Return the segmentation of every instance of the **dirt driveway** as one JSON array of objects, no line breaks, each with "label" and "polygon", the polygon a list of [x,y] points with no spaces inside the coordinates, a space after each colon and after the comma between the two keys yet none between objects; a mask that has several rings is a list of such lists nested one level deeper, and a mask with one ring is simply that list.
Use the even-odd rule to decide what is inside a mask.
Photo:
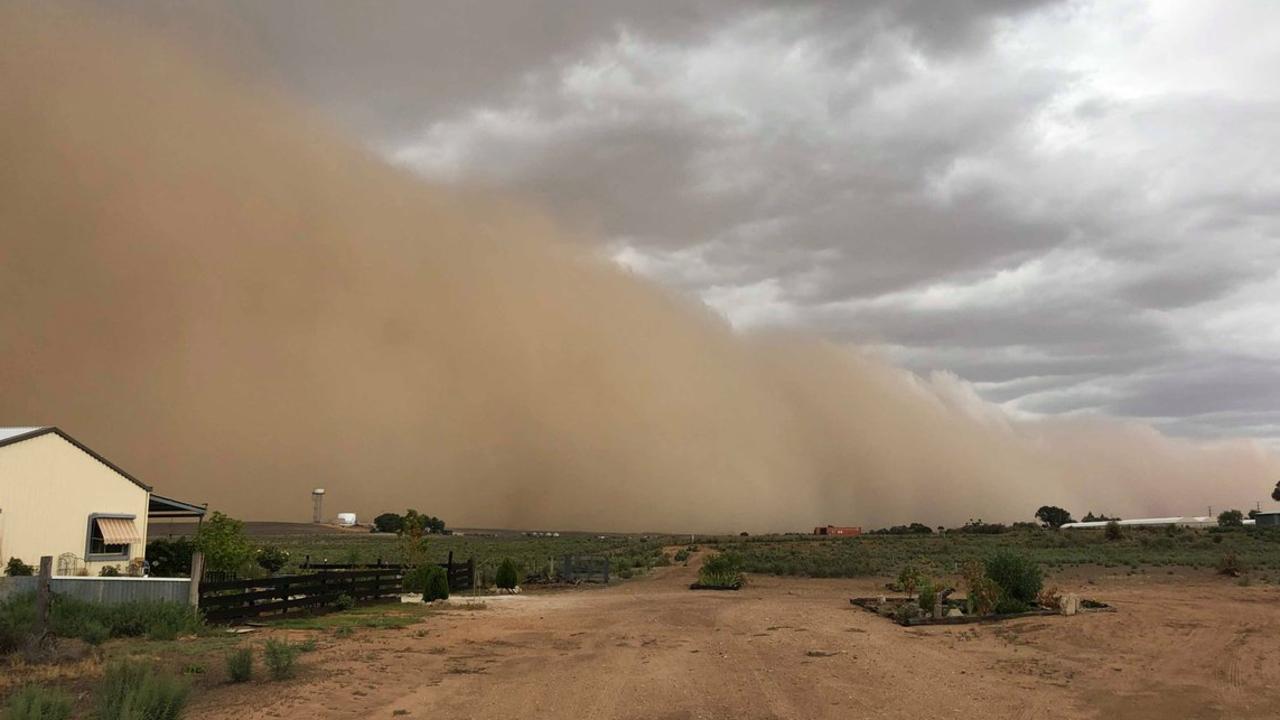
[{"label": "dirt driveway", "polygon": [[871,581],[752,578],[749,587],[738,593],[689,592],[693,568],[673,567],[609,589],[535,594],[489,602],[484,610],[451,609],[404,630],[366,631],[351,638],[324,640],[297,681],[228,687],[201,694],[190,716],[197,718],[359,718],[373,717],[655,719],[732,718],[1159,718],[1275,718],[1280,707],[1280,591],[1273,587],[1241,587],[1211,576],[1098,576],[1085,593],[1112,601],[1120,612],[1065,618],[1036,618],[995,625],[905,629],[848,605],[850,595],[877,593]]}]

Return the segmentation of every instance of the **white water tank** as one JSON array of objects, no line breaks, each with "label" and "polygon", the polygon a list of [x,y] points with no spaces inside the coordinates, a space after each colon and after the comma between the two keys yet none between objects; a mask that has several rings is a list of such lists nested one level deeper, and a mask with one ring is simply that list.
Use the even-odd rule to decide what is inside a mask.
[{"label": "white water tank", "polygon": [[340,525],[349,526],[353,526],[357,524],[357,515],[354,513],[337,513],[337,523]]}]

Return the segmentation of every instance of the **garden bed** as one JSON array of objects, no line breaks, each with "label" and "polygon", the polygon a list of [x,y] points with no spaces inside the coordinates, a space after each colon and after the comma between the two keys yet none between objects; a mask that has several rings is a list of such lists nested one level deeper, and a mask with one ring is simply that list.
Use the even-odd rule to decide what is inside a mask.
[{"label": "garden bed", "polygon": [[[996,622],[1020,618],[1065,615],[1061,610],[1042,608],[1036,608],[1021,612],[978,615],[974,614],[950,615],[945,614],[952,610],[964,611],[964,601],[948,601],[943,604],[944,617],[936,618],[929,615],[906,617],[900,617],[898,610],[904,605],[914,602],[914,598],[906,597],[863,597],[850,599],[851,604],[877,614],[904,626],[939,625],[957,625],[977,623]],[[1104,603],[1087,599],[1080,599],[1077,613],[1104,612],[1115,612],[1114,608]]]}]

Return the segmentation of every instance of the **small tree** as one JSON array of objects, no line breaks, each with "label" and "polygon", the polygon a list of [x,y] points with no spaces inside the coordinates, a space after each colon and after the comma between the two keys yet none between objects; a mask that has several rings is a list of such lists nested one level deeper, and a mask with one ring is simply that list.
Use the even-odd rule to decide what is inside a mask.
[{"label": "small tree", "polygon": [[1034,515],[1039,520],[1047,527],[1058,528],[1065,524],[1073,522],[1071,515],[1067,510],[1056,506],[1041,506]]},{"label": "small tree", "polygon": [[222,572],[236,572],[246,565],[253,558],[254,550],[244,531],[244,523],[215,510],[211,516],[202,523],[195,540],[196,548],[204,554],[206,567],[212,570]]},{"label": "small tree", "polygon": [[1272,492],[1271,496],[1274,501],[1280,502],[1280,482],[1278,482]]},{"label": "small tree", "polygon": [[1244,517],[1241,511],[1232,509],[1220,513],[1217,520],[1220,527],[1242,527]]},{"label": "small tree", "polygon": [[379,515],[374,519],[373,524],[376,531],[382,533],[399,533],[403,527],[403,516],[393,513],[384,513]]}]

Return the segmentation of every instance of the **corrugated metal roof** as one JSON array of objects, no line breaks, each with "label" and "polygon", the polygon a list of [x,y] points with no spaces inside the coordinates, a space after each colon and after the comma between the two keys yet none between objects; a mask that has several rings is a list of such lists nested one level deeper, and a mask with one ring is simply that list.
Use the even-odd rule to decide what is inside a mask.
[{"label": "corrugated metal roof", "polygon": [[26,427],[0,427],[0,441],[39,430],[43,429],[47,426],[30,426]]}]

